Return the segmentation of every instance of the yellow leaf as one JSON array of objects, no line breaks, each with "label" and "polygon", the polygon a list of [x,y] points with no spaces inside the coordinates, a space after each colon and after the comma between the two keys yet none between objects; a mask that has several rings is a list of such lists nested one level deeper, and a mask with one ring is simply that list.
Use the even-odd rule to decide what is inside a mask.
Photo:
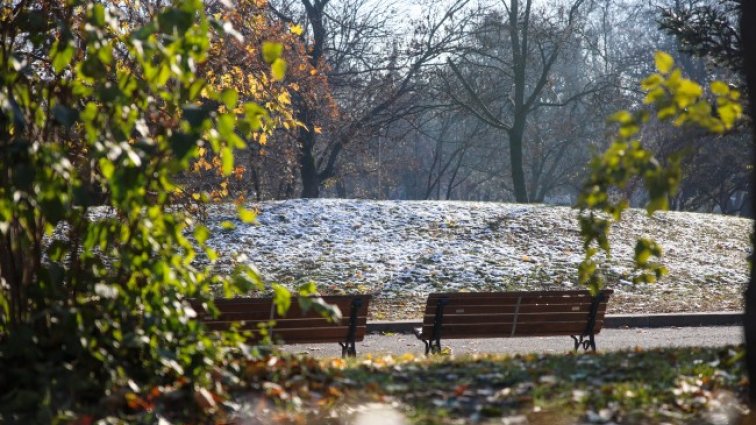
[{"label": "yellow leaf", "polygon": [[692,81],[687,79],[682,79],[679,86],[677,92],[684,95],[694,97],[699,97],[702,95],[703,91],[700,85]]},{"label": "yellow leaf", "polygon": [[613,114],[609,117],[609,122],[615,122],[621,124],[628,124],[633,121],[633,117],[631,113],[625,110],[621,110]]},{"label": "yellow leaf", "polygon": [[289,93],[287,92],[281,92],[283,93],[279,94],[277,98],[278,102],[284,105],[288,105],[291,103],[291,99]]},{"label": "yellow leaf", "polygon": [[240,218],[242,222],[247,223],[251,223],[255,221],[257,215],[255,211],[246,209],[241,206],[238,206],[237,210]]},{"label": "yellow leaf", "polygon": [[714,94],[718,96],[724,96],[728,94],[729,92],[729,87],[724,83],[720,81],[714,81],[711,85],[711,92]]},{"label": "yellow leaf", "polygon": [[730,103],[720,106],[718,109],[718,113],[724,125],[724,127],[728,129],[732,127],[736,120],[740,118],[742,114],[742,108],[739,104],[735,103]]},{"label": "yellow leaf", "polygon": [[641,83],[641,89],[648,91],[654,89],[660,85],[663,81],[663,77],[660,75],[655,73],[644,79]]},{"label": "yellow leaf", "polygon": [[304,31],[302,27],[301,26],[296,24],[292,24],[290,27],[290,32],[295,35],[300,36],[302,35]]},{"label": "yellow leaf", "polygon": [[644,99],[644,104],[653,104],[659,102],[664,99],[666,95],[666,91],[660,87],[658,87],[648,92],[648,93]]},{"label": "yellow leaf", "polygon": [[317,126],[316,125],[313,129],[314,133],[317,134],[321,134],[322,132],[322,128]]},{"label": "yellow leaf", "polygon": [[677,109],[674,104],[671,104],[659,110],[657,115],[659,120],[666,120],[666,119],[674,117],[677,111]]},{"label": "yellow leaf", "polygon": [[664,74],[669,73],[674,65],[674,60],[671,55],[661,51],[657,51],[655,54],[655,61],[656,67],[659,72]]},{"label": "yellow leaf", "polygon": [[624,138],[628,138],[634,135],[639,132],[640,128],[637,125],[633,124],[628,124],[620,127],[619,131],[619,135]]}]

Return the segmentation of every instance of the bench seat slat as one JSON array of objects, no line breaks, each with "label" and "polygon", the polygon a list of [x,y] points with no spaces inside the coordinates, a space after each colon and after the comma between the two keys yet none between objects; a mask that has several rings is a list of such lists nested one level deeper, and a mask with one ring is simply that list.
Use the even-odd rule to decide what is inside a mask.
[{"label": "bench seat slat", "polygon": [[[270,308],[266,311],[232,311],[230,312],[222,310],[218,317],[213,317],[208,314],[205,315],[201,318],[206,321],[221,320],[267,320],[271,318],[270,313]],[[319,319],[323,317],[316,310],[311,310],[304,314],[293,311],[290,309],[283,317],[276,314],[272,315],[274,320],[307,319]],[[341,316],[343,318],[349,318],[349,309],[346,312],[342,311]],[[357,317],[367,317],[367,314],[359,314],[358,312]]]},{"label": "bench seat slat", "polygon": [[[437,292],[427,295],[431,299],[448,297],[451,293],[455,298],[462,299],[489,298],[493,297],[500,298],[537,297],[570,298],[583,298],[581,297],[591,298],[590,292],[586,290],[565,290],[551,291],[548,290],[544,291],[513,291],[491,292],[459,292],[453,293]],[[606,295],[610,295],[614,290],[601,290]]]},{"label": "bench seat slat", "polygon": [[[497,323],[512,323],[515,316],[514,314],[497,314],[467,314],[463,315],[455,314],[445,314],[442,323],[443,326],[458,324]],[[559,313],[526,313],[517,315],[517,324],[524,323],[563,322],[568,321],[580,322],[585,324],[587,319],[587,313],[557,312]],[[423,322],[432,327],[433,320],[433,316],[426,316],[427,321]],[[597,315],[597,320],[602,320],[604,315]]]},{"label": "bench seat slat", "polygon": [[[462,306],[473,305],[484,306],[488,305],[507,306],[513,306],[517,304],[517,298],[509,297],[491,297],[489,298],[470,298],[466,299],[452,298],[448,298],[447,308]],[[568,297],[529,297],[523,296],[519,303],[522,305],[576,305],[591,304],[591,298],[579,297],[572,298]],[[429,299],[427,307],[435,306],[441,297],[434,299]]]},{"label": "bench seat slat", "polygon": [[[282,329],[274,328],[272,333],[274,342],[295,343],[341,342],[345,341],[348,331],[348,327],[338,326],[340,327],[306,328],[296,328]],[[363,341],[366,333],[366,325],[355,327],[355,342]],[[210,323],[207,327],[212,330],[222,330],[227,328],[227,324]],[[245,330],[257,331],[258,327],[248,324],[240,326],[240,329]],[[252,336],[252,342],[259,340],[259,335],[255,331]]]},{"label": "bench seat slat", "polygon": [[[479,337],[508,337],[512,336],[512,323],[482,323],[478,324],[460,324],[444,325],[441,334],[441,339],[463,339]],[[553,322],[531,323],[524,324],[518,323],[515,330],[514,336],[526,336],[571,335],[582,334],[586,329],[586,322],[585,320],[577,322]],[[421,334],[423,338],[430,338],[433,332],[433,326],[423,326]],[[594,333],[598,334],[604,322],[597,320],[594,326]]]},{"label": "bench seat slat", "polygon": [[[264,313],[270,315],[272,302],[271,298],[260,299],[240,298],[232,299],[220,299],[214,300],[216,307],[223,313],[253,313]],[[362,306],[358,310],[358,316],[366,316],[368,308],[368,296],[357,296],[353,297],[335,296],[324,296],[323,299],[326,303],[338,306],[343,316],[348,316],[351,310],[352,300],[355,298],[363,298]],[[292,298],[292,302],[290,307],[286,314],[286,317],[297,316],[306,316],[319,317],[318,313],[311,309],[304,313],[298,303],[296,298]],[[204,313],[204,309],[200,305],[193,303],[193,307],[200,313]],[[279,317],[276,312],[274,312],[275,317]]]},{"label": "bench seat slat", "polygon": [[[516,305],[461,305],[463,306],[444,307],[444,315],[451,314],[489,314],[504,313],[513,314],[516,310]],[[572,305],[568,304],[550,305],[522,305],[518,308],[520,313],[560,312],[567,313],[578,312],[588,314],[592,305],[588,304],[580,304]],[[436,304],[432,306],[426,306],[425,316],[431,316],[431,322],[436,310]],[[601,303],[597,311],[600,313],[606,312],[607,303]]]},{"label": "bench seat slat", "polygon": [[[546,296],[573,297],[586,296],[590,297],[590,292],[587,290],[543,290],[539,291],[499,291],[495,292],[491,291],[487,292],[458,292],[452,293],[455,298],[483,298],[492,296],[501,297],[512,297],[516,298],[522,296]],[[446,297],[450,295],[450,293],[442,292],[435,292],[428,295],[429,298],[440,297]],[[602,290],[603,293],[610,294],[613,290]]]},{"label": "bench seat slat", "polygon": [[[281,339],[286,343],[309,343],[343,341],[347,333],[347,329],[342,328],[317,329],[317,333],[308,327],[303,329],[296,329],[274,330],[274,340]],[[363,341],[366,333],[366,326],[358,326],[355,330],[355,342]]]},{"label": "bench seat slat", "polygon": [[[343,327],[347,328],[349,325],[349,318],[343,318],[337,322],[331,322],[324,318],[304,318],[288,319],[279,319],[275,320],[275,325],[274,329],[295,328],[301,328],[310,327],[316,330],[320,328]],[[225,320],[222,318],[219,320],[209,320],[204,323],[209,325],[220,326],[224,325],[228,328],[231,324],[241,322],[254,328],[259,324],[267,324],[269,320],[245,320],[233,319]],[[361,317],[356,320],[356,326],[365,326],[367,321],[367,317]]]}]

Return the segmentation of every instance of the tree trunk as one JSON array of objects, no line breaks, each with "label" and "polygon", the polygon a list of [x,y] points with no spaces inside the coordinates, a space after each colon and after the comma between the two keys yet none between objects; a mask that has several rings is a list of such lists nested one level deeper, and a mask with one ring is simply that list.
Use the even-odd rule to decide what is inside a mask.
[{"label": "tree trunk", "polygon": [[523,142],[524,124],[516,123],[509,132],[510,162],[512,176],[516,202],[521,203],[528,203],[528,195],[525,180],[525,175],[523,165]]},{"label": "tree trunk", "polygon": [[[297,119],[304,124],[304,128],[300,128],[298,135],[298,140],[300,147],[299,157],[302,188],[301,198],[318,198],[321,181],[321,175],[318,170],[314,150],[317,137],[314,133],[315,121],[318,111],[310,106],[298,93],[293,98],[293,106],[297,113]],[[323,23],[323,10],[330,0],[316,0],[312,2],[308,0],[302,0],[309,22],[312,27],[313,36],[309,61],[314,68],[319,68],[326,38],[326,32]]]},{"label": "tree trunk", "polygon": [[320,179],[313,151],[314,143],[314,134],[305,129],[301,129],[300,134],[300,170],[301,180],[303,188],[301,198],[319,198]]},{"label": "tree trunk", "polygon": [[[749,110],[751,118],[751,123],[754,139],[753,143],[756,143],[756,3],[752,0],[742,0],[741,5],[741,37],[743,49],[745,72],[749,103]],[[756,404],[756,269],[751,267],[750,281],[745,294],[744,334],[746,346],[746,363],[749,380],[749,400],[751,404],[752,421]],[[756,186],[756,172],[752,171],[750,191],[753,191]],[[753,211],[756,211],[756,197],[751,194],[750,198]],[[756,253],[756,239],[752,239],[753,246]],[[752,158],[751,164],[756,163],[756,158]]]}]

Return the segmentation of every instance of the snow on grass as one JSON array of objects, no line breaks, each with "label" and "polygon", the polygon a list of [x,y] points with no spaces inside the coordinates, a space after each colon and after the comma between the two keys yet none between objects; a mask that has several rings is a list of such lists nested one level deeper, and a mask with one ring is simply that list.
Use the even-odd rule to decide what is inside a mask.
[{"label": "snow on grass", "polygon": [[[257,265],[266,281],[275,281],[293,286],[311,280],[316,282],[323,293],[358,292],[373,293],[380,301],[374,318],[418,317],[424,296],[434,291],[459,291],[576,289],[577,266],[582,257],[582,245],[579,239],[576,210],[566,207],[493,203],[420,201],[382,201],[319,199],[266,202],[253,205],[260,211],[256,224],[237,223],[235,230],[221,230],[221,220],[234,220],[234,208],[230,206],[211,207],[209,225],[214,231],[209,243],[221,253],[220,268],[229,267],[233,255],[243,253]],[[612,232],[613,257],[608,262],[609,287],[615,290],[615,297],[610,303],[610,312],[720,311],[740,309],[742,293],[747,277],[748,236],[752,225],[750,220],[718,215],[673,212],[658,214],[650,218],[643,212],[632,210]],[[665,248],[664,263],[671,273],[657,285],[636,286],[629,283],[635,239],[642,235],[652,236]]]}]

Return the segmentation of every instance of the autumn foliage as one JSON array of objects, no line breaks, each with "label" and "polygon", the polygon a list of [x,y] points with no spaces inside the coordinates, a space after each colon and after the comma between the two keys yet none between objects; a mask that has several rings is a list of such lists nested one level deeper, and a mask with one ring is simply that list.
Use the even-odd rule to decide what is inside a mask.
[{"label": "autumn foliage", "polygon": [[[201,148],[199,159],[192,164],[191,171],[186,178],[189,193],[195,200],[201,197],[217,202],[233,199],[238,203],[244,202],[248,195],[261,190],[255,180],[261,171],[261,162],[272,153],[278,163],[296,162],[296,148],[292,146],[294,130],[304,125],[296,119],[292,104],[293,96],[320,111],[316,122],[328,120],[336,115],[337,111],[323,70],[314,67],[308,60],[301,26],[285,23],[271,15],[265,0],[250,0],[235,3],[234,7],[207,11],[228,24],[233,32],[216,33],[211,41],[209,59],[199,70],[210,86],[219,91],[229,89],[235,91],[240,101],[257,103],[269,111],[269,117],[247,142],[250,149],[238,158],[230,176],[223,176],[221,158]],[[292,167],[287,171],[277,168],[278,179],[284,180],[295,171]],[[281,56],[271,67],[265,59],[269,55]],[[318,126],[311,131],[321,131]],[[243,113],[237,108],[236,113]]]}]

